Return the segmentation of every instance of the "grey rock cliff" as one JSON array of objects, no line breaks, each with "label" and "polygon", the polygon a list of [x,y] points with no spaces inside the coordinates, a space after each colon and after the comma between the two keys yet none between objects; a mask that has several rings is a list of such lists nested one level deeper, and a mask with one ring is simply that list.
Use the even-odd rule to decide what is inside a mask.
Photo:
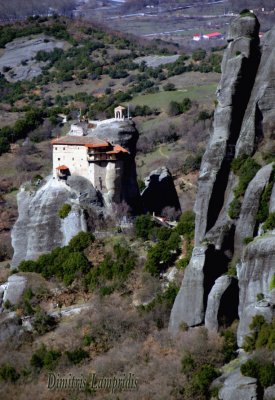
[{"label": "grey rock cliff", "polygon": [[222,63],[222,76],[217,91],[217,96],[218,104],[215,113],[213,130],[205,153],[203,157],[199,179],[198,192],[195,205],[196,221],[195,241],[197,246],[203,238],[206,232],[213,227],[217,219],[223,204],[224,199],[223,195],[227,185],[230,168],[230,163],[234,155],[236,142],[240,131],[243,117],[249,100],[249,96],[253,87],[259,63],[259,41],[258,37],[259,29],[259,25],[257,19],[250,17],[245,19],[239,18],[233,25],[233,32],[230,36],[230,41],[228,47],[225,51]]},{"label": "grey rock cliff", "polygon": [[140,195],[137,180],[135,159],[136,153],[136,144],[139,137],[139,134],[133,121],[129,120],[122,121],[115,121],[111,123],[102,123],[92,130],[91,135],[103,140],[107,138],[112,143],[119,144],[131,153],[127,161],[124,163],[123,174],[121,178],[121,197],[132,209],[134,213],[138,213],[141,209]]},{"label": "grey rock cliff", "polygon": [[[249,324],[251,323],[253,316],[258,314],[263,315],[268,322],[271,322],[274,312],[275,305],[270,292],[269,288],[272,277],[275,272],[275,236],[268,236],[257,238],[246,247],[238,272],[240,292],[239,301],[239,309],[238,311],[240,320],[238,328],[238,342],[239,346],[243,346],[244,337],[249,334]],[[260,293],[264,295],[264,301],[257,301],[257,294],[261,294]]]},{"label": "grey rock cliff", "polygon": [[[266,34],[260,48],[258,39],[259,23],[254,16],[240,16],[232,22],[227,36],[228,46],[225,51],[222,63],[222,74],[217,93],[218,104],[215,113],[212,134],[202,161],[194,210],[196,214],[195,247],[171,313],[169,328],[172,335],[177,333],[182,322],[192,326],[205,323],[209,329],[218,330],[221,325],[230,325],[233,316],[239,318],[238,343],[242,347],[244,338],[249,332],[249,325],[254,315],[259,314],[264,315],[267,321],[271,320],[275,313],[273,292],[268,289],[274,272],[274,258],[275,240],[274,231],[268,232],[264,235],[257,217],[263,193],[268,184],[274,182],[273,164],[266,165],[261,159],[262,155],[273,153],[275,148],[272,139],[272,129],[275,117],[275,69],[274,65],[275,53],[275,28]],[[262,167],[248,185],[241,200],[241,208],[239,216],[234,219],[230,218],[229,211],[230,204],[234,198],[234,189],[238,185],[239,179],[231,170],[232,160],[241,155],[252,156],[257,152],[262,154],[255,159],[260,160]],[[275,210],[275,190],[273,186],[269,207],[270,213]],[[232,283],[232,300],[227,310],[225,298]],[[237,277],[233,278],[224,275],[232,272],[236,265]],[[250,237],[255,238],[251,243],[245,244],[244,239]],[[258,301],[256,296],[261,293],[263,301]]]},{"label": "grey rock cliff", "polygon": [[[72,237],[76,235],[79,231],[86,231],[86,226],[84,217],[82,211],[79,206],[78,197],[79,193],[64,183],[58,182],[49,177],[47,182],[35,192],[30,190],[21,189],[17,196],[19,216],[12,230],[12,243],[14,250],[14,254],[12,262],[12,267],[17,267],[20,262],[25,259],[36,259],[42,254],[50,251],[55,247],[66,245]],[[71,204],[72,210],[67,217],[63,221],[58,215],[58,211],[64,203]]]}]

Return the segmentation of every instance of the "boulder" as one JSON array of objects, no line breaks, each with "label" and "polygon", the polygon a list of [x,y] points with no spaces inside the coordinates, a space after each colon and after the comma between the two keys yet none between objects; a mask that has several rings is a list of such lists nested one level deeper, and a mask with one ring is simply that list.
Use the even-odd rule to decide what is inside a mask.
[{"label": "boulder", "polygon": [[264,394],[263,400],[274,400],[275,398],[275,385],[272,386],[265,389]]},{"label": "boulder", "polygon": [[15,312],[10,312],[12,313],[6,313],[0,314],[0,342],[7,340],[20,334],[21,329],[22,329],[20,320],[17,316]]},{"label": "boulder", "polygon": [[238,369],[228,375],[224,381],[222,389],[219,392],[219,400],[258,400],[257,393],[257,381],[255,378],[247,377],[243,376]]},{"label": "boulder", "polygon": [[12,305],[14,305],[18,303],[21,299],[23,293],[26,288],[27,284],[27,280],[25,277],[18,274],[14,274],[9,277],[4,292],[3,299],[3,303],[8,302]]}]

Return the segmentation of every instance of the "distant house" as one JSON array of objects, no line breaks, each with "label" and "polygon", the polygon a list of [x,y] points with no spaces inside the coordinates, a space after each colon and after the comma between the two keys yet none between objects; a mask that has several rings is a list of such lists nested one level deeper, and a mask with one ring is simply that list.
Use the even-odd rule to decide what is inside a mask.
[{"label": "distant house", "polygon": [[193,36],[193,40],[196,41],[200,41],[202,39],[202,35],[200,34],[196,34]]},{"label": "distant house", "polygon": [[206,34],[203,35],[203,39],[207,40],[216,39],[224,39],[224,35],[222,33],[218,32],[214,32]]}]

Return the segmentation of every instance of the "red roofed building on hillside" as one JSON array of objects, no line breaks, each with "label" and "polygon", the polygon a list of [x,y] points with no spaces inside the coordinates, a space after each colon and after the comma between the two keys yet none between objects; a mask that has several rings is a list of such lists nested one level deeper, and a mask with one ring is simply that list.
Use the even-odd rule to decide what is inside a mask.
[{"label": "red roofed building on hillside", "polygon": [[205,35],[204,33],[203,38],[207,40],[212,39],[224,39],[224,35],[222,33],[218,32],[214,32],[206,34]]}]

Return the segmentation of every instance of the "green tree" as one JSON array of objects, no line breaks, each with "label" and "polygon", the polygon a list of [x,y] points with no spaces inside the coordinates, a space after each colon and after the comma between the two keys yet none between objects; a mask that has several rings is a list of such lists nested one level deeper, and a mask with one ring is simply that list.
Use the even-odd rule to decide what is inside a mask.
[{"label": "green tree", "polygon": [[142,215],[137,217],[134,222],[135,233],[137,237],[139,237],[145,240],[148,240],[152,231],[155,226],[155,224],[150,215],[151,214],[145,214],[147,215]]}]

